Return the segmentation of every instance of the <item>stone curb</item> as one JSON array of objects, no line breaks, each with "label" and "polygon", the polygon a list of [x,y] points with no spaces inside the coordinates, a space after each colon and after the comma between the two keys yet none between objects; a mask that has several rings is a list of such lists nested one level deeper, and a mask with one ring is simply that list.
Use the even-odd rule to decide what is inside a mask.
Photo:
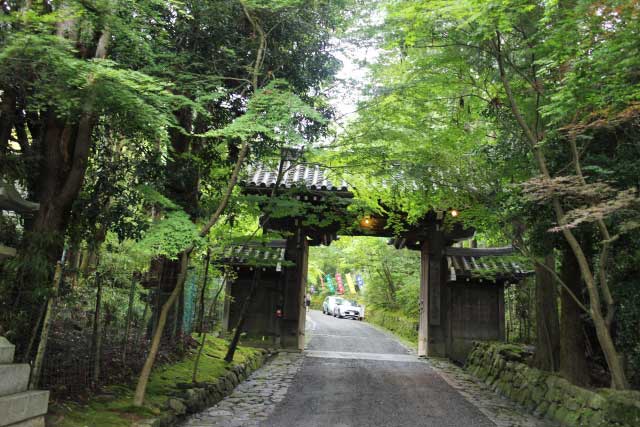
[{"label": "stone curb", "polygon": [[232,393],[236,387],[252,373],[261,367],[272,357],[278,353],[272,350],[259,349],[258,353],[250,357],[243,363],[228,368],[226,372],[215,381],[211,382],[185,383],[176,383],[176,389],[166,401],[164,413],[158,417],[141,420],[132,423],[131,427],[173,427],[186,416],[203,410],[214,405]]},{"label": "stone curb", "polygon": [[492,342],[476,342],[467,359],[466,370],[489,386],[494,391],[516,402],[535,415],[549,419],[570,427],[631,427],[640,425],[640,391],[618,391],[610,389],[592,390],[576,386],[559,376],[527,366],[527,353],[523,348],[516,345]]}]

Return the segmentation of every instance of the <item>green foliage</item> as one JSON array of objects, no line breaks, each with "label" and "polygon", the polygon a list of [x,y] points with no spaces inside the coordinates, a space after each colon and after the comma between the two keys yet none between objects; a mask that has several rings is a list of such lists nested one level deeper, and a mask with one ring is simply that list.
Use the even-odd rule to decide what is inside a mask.
[{"label": "green foliage", "polygon": [[401,307],[401,313],[408,318],[415,320],[419,318],[420,284],[419,279],[412,278],[413,280],[406,282],[397,292],[396,297],[399,307]]},{"label": "green foliage", "polygon": [[161,256],[176,259],[181,252],[189,246],[197,242],[202,243],[202,239],[198,236],[199,232],[198,228],[184,211],[179,210],[169,212],[158,222],[152,226],[138,243],[138,250],[149,255]]},{"label": "green foliage", "polygon": [[[2,274],[11,269],[11,277],[2,277],[2,323],[19,319],[25,332],[17,335],[28,341],[39,307],[51,286],[51,272],[64,247],[75,257],[65,265],[75,276],[63,285],[59,306],[90,307],[95,283],[83,274],[96,269],[105,287],[103,298],[106,310],[122,319],[131,277],[146,283],[148,266],[163,257],[174,259],[188,246],[196,243],[195,259],[206,245],[222,248],[241,236],[256,234],[263,240],[257,218],[258,206],[235,189],[221,219],[205,239],[198,238],[199,224],[220,206],[229,184],[229,177],[238,158],[239,147],[249,143],[249,162],[275,157],[283,146],[307,146],[325,134],[331,111],[322,92],[337,70],[338,62],[330,50],[331,40],[344,24],[349,1],[283,0],[272,2],[121,0],[26,2],[10,0],[3,3],[0,32],[0,167],[4,178],[17,182],[33,201],[45,203],[49,193],[55,213],[46,212],[45,220],[2,221],[2,235],[21,249],[20,257],[1,265]],[[24,272],[32,289],[18,290],[13,272]],[[133,302],[136,317],[143,306],[138,287]],[[274,218],[287,208],[287,200],[273,210]],[[308,224],[321,224],[317,213],[308,216]],[[76,275],[79,259],[91,261]],[[215,264],[211,276],[221,274]],[[311,209],[301,206],[301,217]],[[31,227],[45,228],[32,234]],[[265,40],[257,36],[264,30]]]},{"label": "green foliage", "polygon": [[120,240],[118,236],[112,232],[108,232],[104,243],[105,249],[102,253],[98,269],[104,274],[110,272],[116,274],[127,274],[131,275],[135,272],[143,272],[148,269],[150,258],[156,254],[146,249],[136,241],[132,239]]},{"label": "green foliage", "polygon": [[416,345],[418,340],[418,324],[419,326],[418,316],[408,315],[401,311],[391,311],[386,309],[376,308],[366,310],[365,316],[368,322],[378,325],[409,341],[411,344]]},{"label": "green foliage", "polygon": [[320,272],[334,276],[337,272],[343,275],[348,272],[355,274],[363,274],[365,286],[359,297],[360,301],[373,309],[379,308],[393,310],[398,310],[406,316],[418,318],[420,258],[418,251],[398,250],[387,244],[387,240],[383,238],[371,237],[357,237],[341,236],[339,240],[333,243],[328,247],[310,247],[308,282],[319,288],[319,276]]},{"label": "green foliage", "polygon": [[[0,84],[21,88],[30,95],[28,100],[29,110],[34,111],[52,108],[62,117],[72,122],[77,121],[82,113],[91,110],[95,115],[104,114],[110,117],[113,126],[117,126],[123,134],[128,136],[143,135],[153,140],[166,138],[166,128],[174,123],[169,108],[175,101],[165,84],[145,74],[132,70],[120,69],[114,61],[102,60],[88,61],[77,57],[69,42],[56,36],[18,32],[8,39],[0,55],[0,71],[5,78]],[[9,80],[7,76],[19,76],[17,80]]]},{"label": "green foliage", "polygon": [[[2,263],[2,297],[16,294],[17,271],[37,272],[42,281],[32,292],[39,297],[47,296],[53,264],[66,242],[69,250],[101,251],[98,272],[120,292],[127,284],[117,272],[144,273],[154,257],[176,258],[188,245],[209,246],[215,260],[228,245],[274,238],[263,234],[257,216],[264,211],[269,222],[294,217],[310,229],[338,226],[349,230],[343,202],[330,196],[321,205],[304,202],[308,192],[302,188],[272,198],[245,196],[235,188],[227,209],[205,240],[198,237],[198,224],[219,206],[241,145],[250,143],[249,161],[277,165],[282,147],[315,146],[312,159],[330,164],[333,178],[348,180],[356,196],[348,211],[356,214],[384,213],[397,233],[432,210],[459,209],[459,220],[476,227],[479,239],[496,246],[513,240],[537,256],[560,242],[558,236],[547,232],[557,224],[550,208],[527,200],[523,183],[538,175],[529,146],[509,101],[515,101],[546,155],[552,175],[572,174],[573,164],[567,141],[574,136],[588,183],[606,183],[613,193],[627,190],[634,197],[640,171],[637,146],[640,91],[640,23],[636,1],[535,2],[524,0],[390,0],[363,4],[346,0],[208,1],[112,0],[27,3],[7,0],[0,22],[0,125],[6,138],[0,147],[0,167],[4,178],[15,180],[33,200],[72,166],[61,159],[50,167],[58,171],[46,176],[45,144],[62,144],[47,140],[48,125],[55,122],[63,132],[74,133],[82,119],[91,119],[90,158],[82,165],[82,189],[51,231],[31,233],[34,221],[2,218],[0,238],[22,249],[17,258]],[[311,248],[309,283],[317,283],[322,275],[362,271],[366,285],[360,299],[368,305],[369,318],[413,341],[419,301],[419,257],[417,252],[396,251],[382,239],[343,237],[328,248]],[[361,30],[362,47],[374,42],[379,58],[369,66],[369,79],[355,117],[330,143],[326,138],[333,114],[324,94],[339,65],[331,46],[360,8],[383,20]],[[636,371],[640,371],[636,301],[638,205],[636,199],[620,209],[592,214],[605,218],[614,233],[610,269],[619,316],[615,325],[616,338]],[[531,307],[531,287],[506,294],[516,310],[507,316],[520,339],[527,339],[525,320]],[[564,190],[562,204],[573,213],[602,198],[575,199]],[[80,291],[64,293],[63,298],[87,299],[94,292],[90,281],[80,282]],[[106,59],[94,58],[98,41],[109,31]],[[120,307],[127,293],[105,294],[106,303]],[[575,226],[585,241],[596,234],[587,222]],[[3,319],[29,318],[26,309],[8,310]],[[586,242],[586,250],[596,255],[601,246]],[[258,68],[256,52],[264,48],[264,56]],[[497,272],[490,269],[480,276],[490,278]],[[510,82],[511,94],[506,91],[502,78]],[[598,256],[590,256],[597,274]],[[255,26],[266,35],[263,45]]]},{"label": "green foliage", "polygon": [[207,136],[244,140],[254,140],[258,142],[265,140],[274,143],[293,145],[301,144],[305,142],[300,132],[299,128],[304,121],[324,122],[323,117],[313,108],[290,90],[289,85],[283,80],[274,80],[264,87],[257,91],[248,103],[246,112],[224,128],[209,132]]},{"label": "green foliage", "polygon": [[502,160],[488,157],[496,150],[495,128],[487,110],[493,86],[474,88],[467,83],[476,77],[463,59],[425,47],[432,36],[424,11],[432,5],[413,2],[395,2],[389,5],[388,19],[379,36],[386,38],[378,62],[371,66],[372,81],[359,108],[361,112],[338,139],[338,154],[322,156],[337,165],[344,165],[348,171],[347,178],[357,189],[358,197],[375,210],[407,212],[409,223],[419,219],[430,210],[456,208],[462,212],[461,219],[476,224],[495,224],[496,212],[489,206],[510,190],[503,185],[513,176],[521,173],[516,169],[510,169],[510,175],[504,176]]},{"label": "green foliage", "polygon": [[299,7],[305,2],[301,0],[247,0],[243,2],[249,7],[259,9],[265,9],[269,10],[276,11],[283,8],[292,7]]},{"label": "green foliage", "polygon": [[[356,117],[338,139],[335,152],[321,157],[348,169],[348,180],[356,183],[358,196],[373,210],[409,212],[409,221],[419,219],[427,210],[454,208],[461,210],[460,219],[480,230],[482,240],[494,243],[513,241],[532,255],[546,254],[552,246],[558,247],[563,237],[555,233],[559,219],[546,203],[533,204],[525,198],[529,189],[521,185],[541,173],[542,168],[534,158],[537,150],[544,156],[550,175],[562,182],[576,181],[580,191],[572,192],[572,186],[542,181],[558,194],[563,208],[591,263],[591,271],[597,274],[601,242],[590,222],[603,218],[616,240],[636,227],[638,214],[637,187],[637,155],[629,155],[627,141],[637,139],[639,47],[637,42],[638,24],[636,2],[534,2],[523,0],[489,1],[381,1],[384,23],[368,31],[378,36],[380,55],[370,69],[371,81]],[[578,180],[570,140],[575,139],[587,185]],[[610,259],[629,261],[621,244]],[[606,280],[615,289],[619,280]],[[621,196],[632,194],[623,204]]]},{"label": "green foliage", "polygon": [[148,185],[143,185],[137,188],[146,203],[152,206],[156,205],[164,209],[174,210],[179,208],[179,206],[154,188]]},{"label": "green foliage", "polygon": [[[417,343],[418,331],[420,281],[419,283],[420,257],[417,251],[398,250],[387,244],[386,239],[374,237],[357,237],[341,236],[339,240],[334,242],[328,247],[310,247],[308,283],[320,289],[320,275],[334,275],[340,272],[344,278],[346,272],[363,275],[365,287],[356,298],[360,303],[365,305],[365,319],[389,330],[413,344]],[[325,296],[331,294],[326,291],[312,297],[312,308],[320,309]],[[353,298],[352,294],[346,293],[346,297]]]}]

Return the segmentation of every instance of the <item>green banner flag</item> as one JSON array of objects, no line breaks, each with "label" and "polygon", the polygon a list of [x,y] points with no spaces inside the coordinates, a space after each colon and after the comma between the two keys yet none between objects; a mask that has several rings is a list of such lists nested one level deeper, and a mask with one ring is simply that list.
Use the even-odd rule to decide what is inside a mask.
[{"label": "green banner flag", "polygon": [[325,281],[327,285],[329,290],[332,294],[335,293],[336,289],[335,285],[331,276],[332,275],[326,275],[325,277]]}]

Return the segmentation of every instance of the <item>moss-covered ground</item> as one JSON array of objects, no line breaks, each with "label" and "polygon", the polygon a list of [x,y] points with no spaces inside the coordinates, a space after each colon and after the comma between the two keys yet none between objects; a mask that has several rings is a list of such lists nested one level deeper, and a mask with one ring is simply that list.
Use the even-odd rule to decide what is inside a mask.
[{"label": "moss-covered ground", "polygon": [[[133,393],[136,379],[132,378],[131,384],[110,386],[104,389],[101,394],[84,403],[72,402],[56,402],[51,404],[47,421],[47,426],[64,427],[129,427],[133,421],[150,417],[161,412],[170,392],[175,391],[177,382],[191,382],[194,362],[197,352],[197,347],[188,352],[187,356],[178,362],[157,367],[153,372],[148,385],[144,407],[136,407],[132,405]],[[227,342],[218,338],[208,337],[205,344],[200,362],[197,380],[204,382],[213,381],[222,375],[231,365],[226,363],[223,359],[227,348]],[[243,363],[247,357],[258,350],[241,346],[235,354],[233,365]]]}]

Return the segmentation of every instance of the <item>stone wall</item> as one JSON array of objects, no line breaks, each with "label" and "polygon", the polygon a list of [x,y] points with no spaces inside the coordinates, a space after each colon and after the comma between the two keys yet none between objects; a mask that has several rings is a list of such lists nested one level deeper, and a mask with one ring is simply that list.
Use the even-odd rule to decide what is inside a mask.
[{"label": "stone wall", "polygon": [[225,397],[231,394],[237,385],[243,381],[254,371],[261,367],[272,353],[262,349],[257,353],[251,356],[243,363],[230,367],[226,373],[213,382],[185,383],[178,383],[173,397],[169,398],[166,403],[166,408],[162,415],[156,418],[143,420],[135,422],[131,427],[168,427],[176,425],[184,416],[201,411],[216,404]]},{"label": "stone wall", "polygon": [[526,363],[529,355],[521,346],[491,342],[476,342],[468,356],[465,368],[475,376],[483,381],[495,391],[515,401],[536,415],[556,421],[564,425],[586,427],[597,426],[640,427],[640,391],[617,391],[609,389],[590,390],[573,385],[559,376],[530,367]]}]

